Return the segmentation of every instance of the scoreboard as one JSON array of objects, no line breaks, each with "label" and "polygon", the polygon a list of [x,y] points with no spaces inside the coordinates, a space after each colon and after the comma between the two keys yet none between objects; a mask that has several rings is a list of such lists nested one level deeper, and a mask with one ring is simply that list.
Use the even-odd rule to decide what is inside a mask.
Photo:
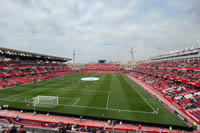
[{"label": "scoreboard", "polygon": [[101,64],[106,64],[106,60],[98,60],[98,63]]}]

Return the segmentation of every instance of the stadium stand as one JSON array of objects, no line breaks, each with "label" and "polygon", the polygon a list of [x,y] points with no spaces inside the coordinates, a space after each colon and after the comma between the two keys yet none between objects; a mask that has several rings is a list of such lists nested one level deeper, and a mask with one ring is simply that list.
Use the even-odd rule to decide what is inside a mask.
[{"label": "stadium stand", "polygon": [[85,64],[84,69],[82,69],[81,68],[80,73],[119,73],[120,71],[120,65],[118,64]]},{"label": "stadium stand", "polygon": [[[192,59],[172,61],[160,61],[143,64],[137,66],[132,70],[127,71],[125,70],[122,71],[119,64],[85,64],[83,69],[77,70],[71,70],[64,62],[71,60],[67,58],[57,57],[22,51],[14,50],[10,49],[0,48],[0,55],[4,55],[0,62],[0,88],[6,88],[26,84],[38,82],[74,73],[123,73],[128,74],[143,82],[148,86],[155,89],[159,92],[168,100],[176,106],[181,110],[187,111],[187,115],[191,115],[192,118],[198,122],[200,121],[200,92],[197,87],[200,87],[199,76],[198,72],[200,69],[200,60],[196,59]],[[43,119],[42,118],[47,116],[43,114],[40,120],[34,120],[34,117],[30,118],[30,112],[26,113],[29,117],[27,119],[23,112],[18,112],[11,111],[11,116],[8,116],[9,111],[6,112],[2,110],[1,114],[2,120],[0,123],[9,122],[9,125],[14,125],[18,127],[23,125],[27,128],[27,127],[44,129],[49,131],[70,132],[105,132],[105,129],[112,130],[111,126],[105,128],[100,124],[95,127],[93,122],[89,127],[86,123],[82,124],[76,123],[69,123],[69,121],[64,123],[56,121]],[[136,127],[126,128],[128,127],[123,128],[115,128],[121,131],[127,131],[137,132],[138,129]],[[154,128],[153,130],[143,129],[143,131],[148,132],[161,132]],[[13,113],[20,116],[20,121],[16,121],[16,118],[13,118]],[[3,131],[7,132],[11,129],[16,130],[12,128],[8,128]],[[118,126],[122,126],[120,123]],[[23,130],[23,126],[22,126],[21,130]],[[2,115],[4,113],[6,115]]]},{"label": "stadium stand", "polygon": [[196,57],[192,57],[182,58],[175,59],[174,56],[170,57],[171,56],[162,56],[163,60],[162,61],[161,57],[153,58],[154,60],[150,62],[138,65],[130,72],[128,73],[139,80],[143,82],[148,86],[156,90],[164,97],[169,101],[172,103],[198,123],[200,122],[200,89],[199,91],[200,83],[200,79],[199,81],[200,75],[199,71],[200,69],[200,59]]},{"label": "stadium stand", "polygon": [[68,67],[67,65],[63,63],[71,59],[65,58],[51,56],[28,52],[16,50],[3,48],[0,48],[1,59],[0,64],[0,88],[4,88],[16,86],[24,84],[32,83],[54,78],[59,77],[70,74],[72,72]]},{"label": "stadium stand", "polygon": [[69,74],[69,69],[67,65],[63,64],[42,63],[38,64],[22,64],[19,62],[10,62],[4,61],[6,62],[2,62],[0,70],[1,71],[0,78],[0,87],[3,88],[8,87],[25,84],[50,79],[57,77],[63,76]]},{"label": "stadium stand", "polygon": [[[1,131],[7,132],[11,129],[17,127],[18,131],[22,128],[19,127],[23,126],[23,127],[26,131],[33,132],[54,132],[52,133],[69,132],[98,132],[103,133],[108,132],[112,132],[112,125],[109,124],[109,122],[103,121],[82,120],[81,122],[78,118],[74,118],[59,116],[50,115],[48,116],[44,114],[38,114],[32,115],[32,113],[26,112],[27,113],[23,113],[16,111],[10,111],[8,110],[7,112],[3,111],[0,110],[0,124],[1,122],[2,127]],[[167,132],[174,133],[181,132],[181,130],[175,130],[159,128],[151,127],[144,126],[140,124],[136,125],[128,124],[116,124],[114,128],[115,132],[139,132],[156,133],[160,133],[161,129],[163,133],[169,133]],[[15,119],[19,116],[19,120]],[[6,114],[3,116],[1,116],[2,114]]]}]

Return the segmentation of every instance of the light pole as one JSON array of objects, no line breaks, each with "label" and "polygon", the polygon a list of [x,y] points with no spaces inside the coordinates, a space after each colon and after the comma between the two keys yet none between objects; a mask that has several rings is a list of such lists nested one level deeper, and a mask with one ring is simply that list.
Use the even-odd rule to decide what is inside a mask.
[{"label": "light pole", "polygon": [[130,52],[132,58],[131,63],[131,67],[133,67],[132,64],[133,66],[134,60],[134,52],[132,47],[129,52]]},{"label": "light pole", "polygon": [[73,65],[75,62],[75,54],[76,54],[74,49],[73,54]]}]

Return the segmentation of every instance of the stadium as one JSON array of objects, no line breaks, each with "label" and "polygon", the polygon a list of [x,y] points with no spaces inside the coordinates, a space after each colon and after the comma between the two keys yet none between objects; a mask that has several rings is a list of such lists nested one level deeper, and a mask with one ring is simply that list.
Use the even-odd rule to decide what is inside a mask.
[{"label": "stadium", "polygon": [[[166,55],[162,55],[150,58],[149,62],[144,63],[137,65],[132,69],[125,70],[118,64],[106,64],[102,63],[92,64],[86,64],[80,69],[73,69],[64,63],[71,60],[68,58],[64,58],[4,48],[0,48],[1,52],[1,57],[8,60],[1,61],[1,89],[0,93],[1,113],[2,120],[12,122],[18,125],[24,124],[28,126],[38,126],[38,123],[46,123],[44,128],[50,128],[47,130],[52,130],[52,123],[59,124],[59,121],[53,119],[43,120],[43,117],[53,117],[60,116],[68,118],[73,118],[78,119],[79,127],[75,131],[84,129],[80,128],[88,125],[87,120],[93,121],[92,127],[98,128],[109,125],[103,128],[110,130],[116,125],[116,130],[123,131],[137,131],[138,129],[133,127],[129,128],[122,124],[140,125],[151,127],[155,127],[154,131],[159,127],[177,130],[193,131],[194,127],[193,123],[199,123],[199,95],[198,71],[199,51],[199,47],[192,47],[187,50],[179,51],[179,52]],[[67,124],[68,121],[62,121],[62,124]],[[21,120],[15,120],[17,116]],[[147,130],[144,132],[152,132]]]},{"label": "stadium", "polygon": [[33,0],[9,0],[4,2],[0,1],[0,104],[0,133],[74,133],[79,133],[83,132],[90,133],[143,133],[159,133],[200,132],[200,68],[199,19],[199,2],[195,2],[163,1],[150,0],[147,2],[127,0],[93,1],[61,0],[57,1],[43,0],[39,1]]}]

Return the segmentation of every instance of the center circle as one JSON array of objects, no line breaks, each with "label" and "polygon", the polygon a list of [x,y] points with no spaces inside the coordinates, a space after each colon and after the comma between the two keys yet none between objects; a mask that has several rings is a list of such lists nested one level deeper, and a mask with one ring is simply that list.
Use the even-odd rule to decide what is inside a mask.
[{"label": "center circle", "polygon": [[94,77],[85,77],[80,79],[83,81],[95,81],[100,80],[100,78]]}]

